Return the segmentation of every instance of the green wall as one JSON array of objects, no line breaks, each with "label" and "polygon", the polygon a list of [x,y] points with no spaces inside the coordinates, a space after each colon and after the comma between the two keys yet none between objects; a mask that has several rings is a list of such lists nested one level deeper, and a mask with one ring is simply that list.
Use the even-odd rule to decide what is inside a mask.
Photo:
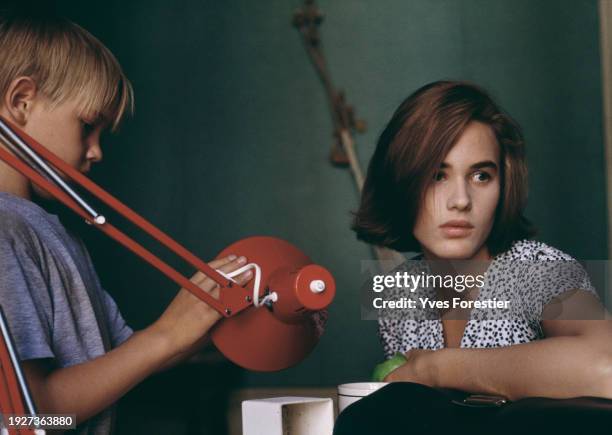
[{"label": "green wall", "polygon": [[[292,13],[300,1],[114,1],[98,6],[75,1],[59,2],[60,9],[102,39],[120,59],[136,90],[136,116],[125,124],[120,135],[106,139],[105,162],[93,171],[93,178],[206,260],[232,241],[251,235],[272,235],[289,240],[332,271],[338,282],[338,295],[331,309],[328,330],[313,354],[298,367],[275,374],[241,373],[240,385],[328,385],[365,379],[382,355],[374,322],[361,321],[358,300],[360,261],[371,257],[368,247],[357,242],[348,228],[357,197],[349,172],[332,168],[327,161],[332,132],[325,97],[291,22]],[[490,90],[525,129],[531,175],[528,214],[540,228],[540,239],[586,260],[607,258],[601,95],[596,1],[558,0],[385,0],[340,0],[319,2],[324,13],[323,38],[331,72],[370,129],[357,138],[360,157],[365,166],[373,150],[377,136],[399,102],[422,84],[444,78],[473,80]],[[104,284],[115,297],[130,323],[139,329],[156,318],[175,292],[175,285],[103,237],[89,233],[87,238]]]}]

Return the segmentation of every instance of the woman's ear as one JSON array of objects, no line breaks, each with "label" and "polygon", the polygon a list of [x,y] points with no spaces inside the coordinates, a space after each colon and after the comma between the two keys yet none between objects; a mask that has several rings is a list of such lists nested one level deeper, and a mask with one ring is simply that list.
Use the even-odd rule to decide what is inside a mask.
[{"label": "woman's ear", "polygon": [[8,114],[13,122],[20,126],[24,126],[27,122],[35,101],[38,92],[36,84],[32,78],[25,76],[17,78],[11,82],[4,97],[3,103]]}]

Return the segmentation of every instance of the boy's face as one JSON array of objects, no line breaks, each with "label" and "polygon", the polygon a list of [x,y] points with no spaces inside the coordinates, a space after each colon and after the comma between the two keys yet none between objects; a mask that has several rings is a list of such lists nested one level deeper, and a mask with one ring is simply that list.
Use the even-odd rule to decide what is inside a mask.
[{"label": "boy's face", "polygon": [[[102,160],[102,153],[100,145],[100,137],[104,127],[103,123],[90,119],[79,114],[77,101],[70,100],[55,106],[46,98],[37,96],[28,115],[26,122],[22,127],[26,133],[32,137],[71,166],[84,174],[88,172],[93,164]],[[31,182],[32,190],[40,197],[47,199],[52,199],[48,193]]]},{"label": "boy's face", "polygon": [[75,169],[83,173],[87,173],[93,164],[102,160],[102,153],[100,145],[100,137],[104,127],[101,122],[79,115],[77,101],[70,100],[58,105],[53,106],[47,98],[38,96],[35,100],[23,129],[31,136]]}]

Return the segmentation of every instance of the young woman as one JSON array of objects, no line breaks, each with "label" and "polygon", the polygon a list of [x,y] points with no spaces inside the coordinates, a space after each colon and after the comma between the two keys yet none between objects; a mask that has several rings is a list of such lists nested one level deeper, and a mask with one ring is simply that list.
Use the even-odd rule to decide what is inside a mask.
[{"label": "young woman", "polygon": [[[429,268],[441,270],[452,260],[471,260],[475,270],[485,271],[484,286],[460,297],[467,299],[502,299],[510,301],[512,309],[494,320],[482,320],[471,309],[459,316],[456,310],[439,311],[429,320],[393,317],[380,319],[380,333],[387,356],[401,351],[408,361],[388,375],[386,381],[407,381],[425,385],[500,396],[513,400],[526,397],[568,398],[582,396],[612,398],[612,322],[605,320],[605,311],[583,269],[568,255],[543,243],[527,240],[534,233],[523,215],[527,194],[527,172],[522,134],[517,124],[496,105],[485,91],[469,83],[444,81],[426,85],[407,98],[399,107],[380,137],[368,170],[360,206],[356,214],[353,228],[362,241],[402,251],[420,251]],[[449,300],[450,292],[436,288],[438,299]]]}]

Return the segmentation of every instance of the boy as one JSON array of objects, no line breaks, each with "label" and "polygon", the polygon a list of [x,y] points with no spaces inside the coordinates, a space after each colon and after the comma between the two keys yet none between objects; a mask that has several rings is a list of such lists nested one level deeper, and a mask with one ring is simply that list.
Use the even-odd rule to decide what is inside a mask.
[{"label": "boy", "polygon": [[[111,433],[113,424],[112,404],[135,385],[151,374],[189,357],[204,344],[208,330],[221,316],[183,288],[158,320],[142,331],[133,332],[126,324],[109,294],[102,289],[85,246],[54,217],[31,201],[35,196],[50,197],[0,160],[0,303],[6,314],[32,395],[39,412],[49,414],[76,414],[79,433]],[[102,159],[100,136],[104,129],[115,130],[125,114],[132,111],[132,88],[115,58],[100,42],[82,28],[64,19],[0,13],[0,114],[83,173]],[[230,256],[210,263],[213,267],[229,273],[246,263],[246,258]],[[191,279],[204,290],[216,294],[215,284],[199,272]],[[248,271],[236,280],[243,283],[252,277]]]}]

